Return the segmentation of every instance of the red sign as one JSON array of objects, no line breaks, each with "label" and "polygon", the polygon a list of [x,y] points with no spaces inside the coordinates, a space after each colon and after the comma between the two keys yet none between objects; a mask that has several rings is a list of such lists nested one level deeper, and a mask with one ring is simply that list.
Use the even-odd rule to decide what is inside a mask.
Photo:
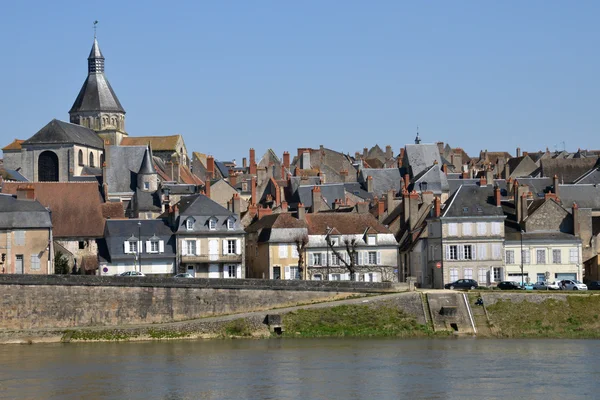
[{"label": "red sign", "polygon": [[440,269],[441,267],[441,262],[437,262],[436,264],[436,268]]}]

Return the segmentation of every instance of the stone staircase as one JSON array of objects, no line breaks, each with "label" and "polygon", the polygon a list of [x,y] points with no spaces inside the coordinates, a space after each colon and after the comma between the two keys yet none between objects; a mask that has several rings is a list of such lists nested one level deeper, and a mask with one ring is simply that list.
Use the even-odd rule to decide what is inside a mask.
[{"label": "stone staircase", "polygon": [[493,333],[489,325],[487,317],[483,306],[479,305],[471,305],[471,310],[474,320],[475,325],[477,330],[477,336],[493,336]]}]

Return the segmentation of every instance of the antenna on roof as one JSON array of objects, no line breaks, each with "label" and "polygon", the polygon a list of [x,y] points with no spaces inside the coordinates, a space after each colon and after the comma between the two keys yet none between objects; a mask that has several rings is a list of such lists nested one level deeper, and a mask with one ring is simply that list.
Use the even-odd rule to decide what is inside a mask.
[{"label": "antenna on roof", "polygon": [[98,20],[95,20],[93,24],[94,34],[94,39],[96,39],[96,30],[98,22]]},{"label": "antenna on roof", "polygon": [[415,140],[415,144],[420,144],[421,140],[419,136],[419,128],[417,124],[417,134]]}]

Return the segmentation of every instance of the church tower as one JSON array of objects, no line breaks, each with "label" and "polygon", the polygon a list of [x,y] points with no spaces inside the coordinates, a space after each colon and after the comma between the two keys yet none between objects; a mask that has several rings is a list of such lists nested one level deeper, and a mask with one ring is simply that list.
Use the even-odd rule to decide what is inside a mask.
[{"label": "church tower", "polygon": [[154,167],[152,159],[152,152],[149,146],[145,151],[140,169],[137,174],[137,186],[140,191],[153,193],[158,190],[158,175]]},{"label": "church tower", "polygon": [[122,138],[127,135],[125,128],[125,112],[112,88],[104,74],[104,65],[105,59],[100,50],[96,37],[94,37],[93,45],[88,58],[88,75],[69,113],[71,123],[82,125],[95,131],[104,139],[108,140],[110,144],[119,144]]}]

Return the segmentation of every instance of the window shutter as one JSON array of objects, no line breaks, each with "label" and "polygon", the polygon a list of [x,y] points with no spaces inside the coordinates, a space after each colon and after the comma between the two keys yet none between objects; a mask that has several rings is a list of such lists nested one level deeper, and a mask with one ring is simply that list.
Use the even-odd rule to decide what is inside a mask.
[{"label": "window shutter", "polygon": [[241,243],[241,239],[236,239],[236,254],[241,255],[242,253]]},{"label": "window shutter", "polygon": [[472,257],[473,260],[477,260],[478,259],[477,256],[477,246],[475,245],[471,245]]},{"label": "window shutter", "polygon": [[360,251],[358,253],[358,265],[363,265],[363,253],[364,252]]},{"label": "window shutter", "polygon": [[284,278],[287,280],[291,279],[290,278],[290,267],[288,266],[285,267]]},{"label": "window shutter", "polygon": [[165,241],[161,240],[159,242],[159,253],[164,253],[164,242]]},{"label": "window shutter", "polygon": [[346,273],[342,275],[344,276],[342,277],[344,277],[343,280],[350,280],[350,273]]},{"label": "window shutter", "polygon": [[377,251],[377,265],[381,265],[381,252],[379,251]]},{"label": "window shutter", "polygon": [[138,252],[136,253],[140,254],[143,253],[143,249],[142,244],[144,243],[140,240],[138,240]]},{"label": "window shutter", "polygon": [[146,241],[146,252],[150,253],[152,248],[151,247],[150,241]]},{"label": "window shutter", "polygon": [[242,268],[241,264],[237,264],[239,265],[236,265],[236,278],[241,279],[242,277]]},{"label": "window shutter", "polygon": [[125,241],[124,244],[124,253],[126,254],[130,253],[130,250],[129,241]]},{"label": "window shutter", "polygon": [[457,248],[457,259],[459,260],[463,260],[464,256],[464,249],[463,245],[458,245]]},{"label": "window shutter", "polygon": [[445,245],[445,259],[448,260],[450,259],[450,249],[449,245]]},{"label": "window shutter", "polygon": [[314,264],[314,257],[312,253],[309,253],[308,256],[308,264],[309,266],[313,266]]},{"label": "window shutter", "polygon": [[227,254],[227,240],[223,239],[222,242],[222,253],[223,255]]},{"label": "window shutter", "polygon": [[200,241],[198,238],[196,241],[196,255],[199,256],[200,254]]},{"label": "window shutter", "polygon": [[181,253],[183,256],[187,255],[187,249],[188,251],[187,245],[187,241],[183,240],[181,242]]},{"label": "window shutter", "polygon": [[332,274],[328,274],[328,280],[331,281],[332,281]]}]

